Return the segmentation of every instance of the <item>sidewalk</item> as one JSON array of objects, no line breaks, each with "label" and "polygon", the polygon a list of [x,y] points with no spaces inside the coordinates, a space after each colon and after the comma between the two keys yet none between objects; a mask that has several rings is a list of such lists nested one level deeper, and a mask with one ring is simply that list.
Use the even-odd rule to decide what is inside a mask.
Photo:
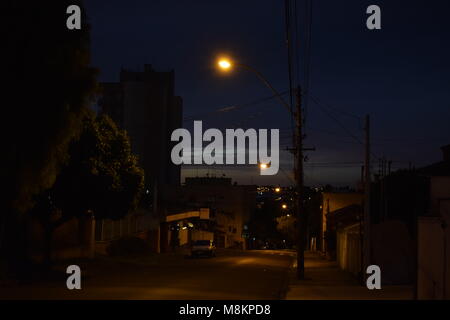
[{"label": "sidewalk", "polygon": [[358,283],[356,279],[349,274],[338,267],[335,261],[328,261],[316,253],[305,252],[305,275],[307,279],[303,280],[297,280],[294,267],[291,273],[290,280],[290,287],[285,299],[289,300],[404,300],[413,299],[413,291],[412,286],[384,286],[379,290],[370,290]]}]

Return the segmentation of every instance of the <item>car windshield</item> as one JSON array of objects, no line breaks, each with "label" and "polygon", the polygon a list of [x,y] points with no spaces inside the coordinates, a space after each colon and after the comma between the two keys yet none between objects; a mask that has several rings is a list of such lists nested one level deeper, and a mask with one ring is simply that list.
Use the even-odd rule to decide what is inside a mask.
[{"label": "car windshield", "polygon": [[210,240],[196,240],[194,243],[194,245],[206,246],[204,245],[209,246],[210,244]]}]

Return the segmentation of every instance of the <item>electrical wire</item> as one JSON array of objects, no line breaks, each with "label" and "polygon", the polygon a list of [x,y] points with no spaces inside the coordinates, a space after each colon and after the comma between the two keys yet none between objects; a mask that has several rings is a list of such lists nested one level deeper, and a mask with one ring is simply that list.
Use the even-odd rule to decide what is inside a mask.
[{"label": "electrical wire", "polygon": [[[277,95],[272,95],[270,96],[258,99],[248,103],[237,105],[225,107],[220,108],[213,111],[200,114],[191,116],[188,116],[183,118],[183,122],[195,120],[200,119],[206,117],[217,115],[228,112],[233,111],[240,110],[249,107],[257,105],[271,100],[277,97]],[[288,91],[284,91],[280,93],[281,96],[285,95],[290,92]]]}]

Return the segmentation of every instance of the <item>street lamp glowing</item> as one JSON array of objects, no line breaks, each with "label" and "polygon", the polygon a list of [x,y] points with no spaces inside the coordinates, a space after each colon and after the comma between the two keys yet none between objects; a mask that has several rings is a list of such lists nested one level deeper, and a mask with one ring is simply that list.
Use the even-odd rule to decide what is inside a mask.
[{"label": "street lamp glowing", "polygon": [[276,187],[275,190],[275,192],[278,192],[276,193],[280,192],[281,189],[278,187]]},{"label": "street lamp glowing", "polygon": [[223,70],[227,70],[231,68],[231,62],[229,60],[225,59],[220,59],[218,62],[218,66]]},{"label": "street lamp glowing", "polygon": [[287,209],[287,205],[285,204],[283,204],[282,207],[283,209]]}]

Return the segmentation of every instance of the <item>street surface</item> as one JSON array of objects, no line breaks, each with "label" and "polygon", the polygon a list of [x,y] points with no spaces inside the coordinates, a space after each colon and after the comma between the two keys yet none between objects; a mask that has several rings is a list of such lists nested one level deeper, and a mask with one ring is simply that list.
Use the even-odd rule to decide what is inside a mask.
[{"label": "street surface", "polygon": [[[326,259],[317,253],[305,252],[305,280],[300,280],[296,279],[295,272],[291,272],[290,288],[285,298],[288,300],[409,300],[414,299],[413,288],[411,285],[382,285],[380,290],[370,290],[356,279],[353,275],[339,268],[336,261],[331,261]],[[296,263],[293,264],[295,269]]]},{"label": "street surface", "polygon": [[81,290],[67,290],[66,285],[66,279],[69,275],[64,274],[65,269],[63,265],[59,266],[61,272],[58,279],[42,280],[37,283],[22,285],[14,285],[0,288],[0,299],[258,299],[280,299],[285,297],[289,279],[288,272],[293,262],[294,256],[292,252],[271,250],[259,251],[235,251],[225,250],[217,252],[217,257],[211,258],[188,258],[180,254],[162,254],[145,257],[123,258],[112,258],[104,257],[91,261],[78,262],[82,272]]}]

